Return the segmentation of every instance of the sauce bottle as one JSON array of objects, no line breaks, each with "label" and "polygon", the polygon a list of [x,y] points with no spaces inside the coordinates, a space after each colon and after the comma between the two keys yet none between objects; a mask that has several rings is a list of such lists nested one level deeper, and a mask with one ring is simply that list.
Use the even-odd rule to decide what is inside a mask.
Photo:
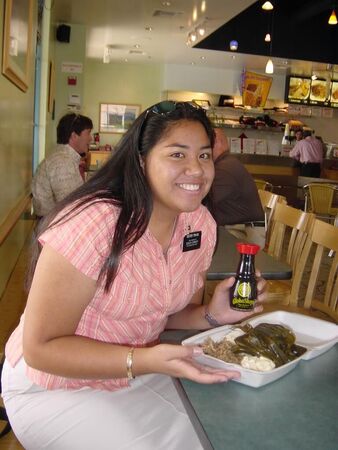
[{"label": "sauce bottle", "polygon": [[254,304],[257,298],[257,286],[255,274],[255,267],[254,260],[256,254],[260,248],[258,245],[246,243],[237,243],[236,246],[241,256],[237,270],[235,282],[230,290],[230,305],[232,309],[243,311],[248,311],[254,309]]}]

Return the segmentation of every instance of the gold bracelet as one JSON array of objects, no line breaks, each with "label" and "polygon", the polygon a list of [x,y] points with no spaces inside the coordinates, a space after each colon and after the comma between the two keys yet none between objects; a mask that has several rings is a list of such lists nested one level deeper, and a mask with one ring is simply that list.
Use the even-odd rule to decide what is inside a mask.
[{"label": "gold bracelet", "polygon": [[126,363],[127,375],[128,380],[134,379],[135,377],[133,374],[132,369],[133,363],[133,359],[134,347],[131,347],[128,352],[127,357]]}]

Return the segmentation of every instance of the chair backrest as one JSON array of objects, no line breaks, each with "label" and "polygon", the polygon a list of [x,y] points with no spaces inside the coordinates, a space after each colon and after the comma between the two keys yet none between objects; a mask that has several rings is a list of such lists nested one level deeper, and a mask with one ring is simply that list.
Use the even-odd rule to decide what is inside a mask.
[{"label": "chair backrest", "polygon": [[286,204],[286,198],[280,195],[271,193],[271,192],[259,189],[258,191],[263,210],[264,210],[265,220],[266,241],[268,245],[270,233],[270,226],[277,203],[282,203]]},{"label": "chair backrest", "polygon": [[332,205],[335,191],[338,191],[338,187],[334,185],[323,183],[313,183],[303,186],[307,205],[307,210],[319,215],[330,215],[332,211]]},{"label": "chair backrest", "polygon": [[[290,301],[290,305],[297,305],[299,296],[299,291],[304,274],[306,274],[307,285],[304,303],[304,308],[311,308],[319,310],[327,314],[338,323],[338,228],[321,220],[316,219],[313,222],[300,256],[295,272],[291,290]],[[325,267],[328,273],[325,288],[324,299],[315,298],[319,271]],[[314,256],[311,255],[313,250]],[[333,253],[332,257],[328,256]]]},{"label": "chair backrest", "polygon": [[273,188],[273,185],[269,182],[265,180],[261,179],[254,179],[254,181],[256,185],[257,189],[266,190],[272,192]]},{"label": "chair backrest", "polygon": [[[270,238],[267,249],[267,253],[278,259],[282,259],[282,250],[286,247],[287,251],[284,260],[291,265],[294,271],[301,252],[304,246],[307,235],[311,224],[314,219],[314,215],[292,207],[282,203],[277,203],[274,212],[271,225],[271,231]],[[285,247],[285,240],[289,238],[288,244]],[[290,233],[290,235],[286,233],[287,229]]]}]

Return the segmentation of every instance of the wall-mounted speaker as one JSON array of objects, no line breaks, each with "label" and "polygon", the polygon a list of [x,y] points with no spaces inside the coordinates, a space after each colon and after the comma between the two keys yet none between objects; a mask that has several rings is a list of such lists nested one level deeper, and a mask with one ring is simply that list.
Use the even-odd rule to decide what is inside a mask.
[{"label": "wall-mounted speaker", "polygon": [[56,32],[56,37],[57,41],[62,42],[69,43],[70,41],[70,37],[71,27],[68,25],[62,24],[58,26]]}]

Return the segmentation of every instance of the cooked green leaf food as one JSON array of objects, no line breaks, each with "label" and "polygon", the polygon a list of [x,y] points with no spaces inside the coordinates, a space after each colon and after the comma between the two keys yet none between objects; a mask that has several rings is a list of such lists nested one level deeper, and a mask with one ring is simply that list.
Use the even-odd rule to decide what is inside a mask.
[{"label": "cooked green leaf food", "polygon": [[266,371],[271,370],[275,367],[279,367],[301,356],[307,349],[294,343],[296,339],[292,329],[279,324],[262,323],[254,327],[247,325],[240,327],[241,333],[239,331],[239,327],[232,331],[228,339],[228,335],[220,341],[216,342],[209,338],[204,342],[202,346],[204,353],[226,362],[238,364],[250,369],[260,371]]}]

